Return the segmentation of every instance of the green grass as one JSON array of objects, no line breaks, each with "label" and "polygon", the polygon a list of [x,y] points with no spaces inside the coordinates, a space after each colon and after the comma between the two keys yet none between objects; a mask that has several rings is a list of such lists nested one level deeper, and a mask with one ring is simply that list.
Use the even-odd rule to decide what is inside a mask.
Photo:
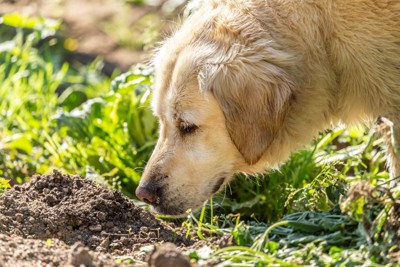
[{"label": "green grass", "polygon": [[[394,223],[399,220],[398,193],[389,191],[386,186],[389,178],[384,166],[385,159],[381,140],[372,132],[365,133],[363,128],[334,129],[323,133],[306,149],[296,153],[277,171],[255,177],[248,177],[241,175],[199,212],[189,213],[187,219],[178,221],[187,231],[188,237],[208,240],[210,236],[233,235],[236,245],[221,249],[212,246],[207,250],[189,252],[189,256],[200,263],[211,262],[220,262],[221,266],[356,266],[360,265],[371,266],[391,265],[388,255],[399,250],[399,226]],[[151,95],[152,69],[136,67],[124,74],[116,73],[110,78],[101,73],[102,62],[98,59],[88,66],[67,62],[68,52],[64,48],[64,38],[56,31],[60,23],[40,18],[30,19],[15,14],[1,17],[0,29],[0,194],[12,184],[24,182],[37,172],[42,173],[58,168],[70,173],[77,173],[132,196],[144,166],[152,151],[157,137],[157,123],[148,107]]]}]

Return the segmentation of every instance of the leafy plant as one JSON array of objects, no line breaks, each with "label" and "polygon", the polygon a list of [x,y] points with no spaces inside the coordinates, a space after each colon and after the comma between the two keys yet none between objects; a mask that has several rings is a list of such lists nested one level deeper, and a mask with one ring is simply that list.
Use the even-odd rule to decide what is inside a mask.
[{"label": "leafy plant", "polygon": [[79,66],[72,69],[68,63],[63,62],[63,58],[67,53],[63,47],[63,38],[58,35],[56,30],[61,23],[41,18],[29,18],[16,14],[6,14],[0,18],[0,100],[0,162],[0,175],[13,182],[22,182],[36,172],[42,173],[54,167],[63,167],[65,163],[58,165],[52,156],[56,153],[53,140],[59,139],[59,134],[55,130],[53,123],[55,114],[64,109],[68,110],[80,105],[82,101],[73,101],[70,92],[76,93],[75,89],[85,87],[80,93],[87,99],[102,93],[109,87],[110,81],[100,73],[101,62],[97,61],[86,67]]},{"label": "leafy plant", "polygon": [[[2,40],[0,54],[0,100],[0,156],[0,174],[7,179],[13,179],[19,182],[23,181],[24,177],[35,170],[40,168],[38,163],[43,162],[47,154],[42,150],[35,149],[35,145],[44,142],[42,131],[46,132],[51,115],[57,106],[57,96],[55,92],[69,69],[65,63],[60,69],[55,69],[52,61],[43,57],[37,46],[42,39],[48,37],[50,33],[54,31],[55,24],[46,25],[46,20],[32,20],[15,15],[6,15],[1,18],[2,22],[0,32],[5,32],[5,35],[0,34]],[[15,37],[11,40],[4,40],[8,33],[15,31]],[[51,47],[46,43],[45,49]],[[15,29],[11,26],[19,26]],[[19,28],[20,26],[29,28]]]},{"label": "leafy plant", "polygon": [[118,177],[126,194],[131,195],[140,178],[140,172],[152,151],[157,135],[157,124],[149,107],[151,77],[148,69],[138,67],[118,77],[112,82],[110,91],[104,96],[91,99],[73,110],[59,112],[54,118],[57,126],[53,131],[58,133],[52,137],[52,155],[57,163],[61,165],[67,161],[75,170],[91,168],[105,180],[110,182],[112,177]]},{"label": "leafy plant", "polygon": [[149,97],[151,80],[150,72],[142,68],[138,68],[115,79],[111,86],[111,80],[100,73],[102,63],[98,59],[88,66],[71,66],[67,63],[62,63],[62,56],[67,53],[59,43],[64,40],[55,33],[59,23],[40,18],[34,19],[24,17],[16,14],[2,16],[0,32],[16,34],[1,35],[0,64],[0,96],[1,100],[0,105],[0,175],[15,182],[21,182],[36,172],[42,173],[52,168],[56,167],[85,175],[92,169],[111,184],[117,176],[126,188],[126,192],[132,192],[140,177],[140,169],[148,157],[156,134],[156,123],[147,106]]}]

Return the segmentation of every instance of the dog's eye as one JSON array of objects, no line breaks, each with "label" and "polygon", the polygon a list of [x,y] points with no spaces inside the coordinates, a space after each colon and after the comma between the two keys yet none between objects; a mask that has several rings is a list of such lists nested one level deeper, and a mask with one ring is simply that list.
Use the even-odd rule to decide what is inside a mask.
[{"label": "dog's eye", "polygon": [[179,127],[179,129],[181,133],[181,134],[188,135],[194,133],[198,128],[199,127],[193,124],[182,123]]}]

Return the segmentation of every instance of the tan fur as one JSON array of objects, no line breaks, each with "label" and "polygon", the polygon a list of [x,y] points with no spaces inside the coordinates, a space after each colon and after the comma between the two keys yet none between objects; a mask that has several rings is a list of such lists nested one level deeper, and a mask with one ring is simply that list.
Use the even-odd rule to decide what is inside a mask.
[{"label": "tan fur", "polygon": [[[238,172],[257,173],[277,167],[289,157],[291,153],[309,142],[321,131],[339,124],[367,123],[374,120],[380,115],[395,114],[400,111],[400,0],[209,0],[183,24],[181,28],[162,46],[155,60],[156,72],[156,82],[152,105],[155,113],[160,119],[161,128],[159,141],[141,181],[142,186],[156,181],[163,191],[155,208],[161,213],[181,214],[188,208],[197,208],[212,195],[214,186],[220,177],[224,177],[224,185]],[[198,129],[192,134],[183,137],[179,132],[181,122],[197,125]]]}]

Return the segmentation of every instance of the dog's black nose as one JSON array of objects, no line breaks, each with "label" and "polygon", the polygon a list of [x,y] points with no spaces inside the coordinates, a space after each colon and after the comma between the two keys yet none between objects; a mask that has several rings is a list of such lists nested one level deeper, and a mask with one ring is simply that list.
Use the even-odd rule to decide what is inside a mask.
[{"label": "dog's black nose", "polygon": [[151,186],[139,186],[136,190],[136,196],[142,201],[149,204],[153,204],[157,202],[157,199],[158,197],[156,193],[155,187]]}]

